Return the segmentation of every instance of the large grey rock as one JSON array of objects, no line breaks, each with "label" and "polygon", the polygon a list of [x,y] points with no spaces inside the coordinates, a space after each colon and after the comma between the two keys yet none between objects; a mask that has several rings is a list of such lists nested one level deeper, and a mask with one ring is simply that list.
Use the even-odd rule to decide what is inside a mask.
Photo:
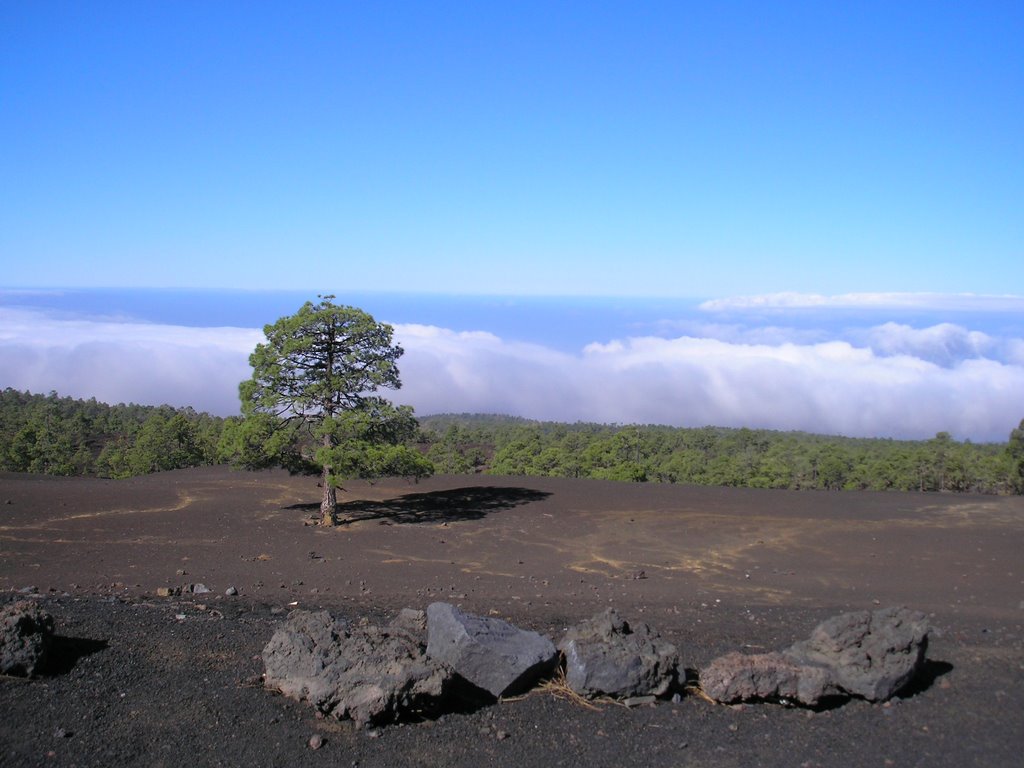
[{"label": "large grey rock", "polygon": [[899,607],[891,607],[872,612],[864,611],[844,614],[829,619],[816,626],[808,640],[798,642],[782,652],[753,655],[732,653],[714,660],[700,674],[702,689],[716,701],[727,703],[746,700],[787,700],[813,706],[830,696],[856,696],[871,701],[888,700],[913,679],[923,664],[930,627],[924,614]]},{"label": "large grey rock", "polygon": [[276,631],[263,651],[265,685],[298,700],[306,700],[319,711],[339,719],[350,718],[358,725],[400,719],[406,715],[434,709],[442,698],[451,675],[450,670],[426,657],[422,644],[413,636],[400,628],[351,627],[325,611],[317,612],[295,611]]},{"label": "large grey rock", "polygon": [[871,701],[883,701],[889,699],[910,681],[924,661],[930,625],[923,613],[900,607],[889,607],[872,612],[863,611],[844,614],[827,620],[815,628],[808,640],[796,643],[786,652],[790,657],[803,664],[827,666],[833,671],[835,685],[848,693]]},{"label": "large grey rock", "polygon": [[590,697],[605,695],[620,698],[666,694],[674,681],[679,660],[675,646],[663,640],[645,624],[630,625],[611,607],[603,612],[569,629],[558,646],[566,658],[566,682],[577,693]]},{"label": "large grey rock", "polygon": [[428,645],[427,656],[451,666],[457,674],[472,684],[496,697],[516,695],[529,689],[545,674],[553,670],[557,657],[557,651],[551,640],[534,632],[522,630],[500,619],[470,615],[447,603],[438,602],[427,606]]},{"label": "large grey rock", "polygon": [[46,661],[52,641],[54,624],[52,616],[32,601],[24,600],[12,603],[0,609],[0,673],[5,674],[31,677],[41,670]]}]

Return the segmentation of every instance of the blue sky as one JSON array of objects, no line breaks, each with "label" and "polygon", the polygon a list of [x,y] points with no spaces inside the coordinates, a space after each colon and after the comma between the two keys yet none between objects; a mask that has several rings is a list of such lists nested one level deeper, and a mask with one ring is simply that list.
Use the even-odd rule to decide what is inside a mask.
[{"label": "blue sky", "polygon": [[779,292],[910,291],[1020,293],[1024,277],[1024,5],[1007,3],[387,3],[40,3],[3,4],[0,16],[0,247],[7,286],[117,286],[389,290],[461,293],[715,297]]},{"label": "blue sky", "polygon": [[0,385],[107,400],[188,405],[230,414],[260,327],[320,293],[333,293],[393,323],[405,349],[401,397],[420,412],[492,411],[546,419],[761,427],[871,436],[928,437],[941,430],[975,440],[1004,440],[1024,415],[1024,9],[1020,2],[794,3],[104,3],[0,3]]}]

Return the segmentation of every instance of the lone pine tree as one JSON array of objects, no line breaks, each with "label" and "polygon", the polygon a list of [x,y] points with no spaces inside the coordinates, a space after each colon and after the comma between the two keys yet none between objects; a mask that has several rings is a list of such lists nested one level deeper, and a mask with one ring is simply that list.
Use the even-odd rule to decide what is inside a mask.
[{"label": "lone pine tree", "polygon": [[424,477],[432,473],[431,463],[408,444],[418,429],[411,407],[394,405],[374,393],[381,389],[399,390],[401,384],[397,362],[404,350],[392,341],[393,329],[360,309],[332,304],[333,296],[321,296],[318,304],[307,302],[296,313],[264,327],[265,343],[259,344],[251,355],[252,377],[239,385],[243,418],[233,424],[225,442],[239,462],[249,467],[279,465],[292,469],[314,466],[320,470],[322,493],[320,507],[322,525],[334,525],[337,521],[337,489],[346,479],[391,476]]}]

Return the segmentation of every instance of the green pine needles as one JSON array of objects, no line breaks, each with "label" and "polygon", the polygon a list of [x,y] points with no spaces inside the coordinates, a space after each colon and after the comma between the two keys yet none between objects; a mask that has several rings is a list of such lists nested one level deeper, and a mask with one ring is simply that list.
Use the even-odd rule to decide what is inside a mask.
[{"label": "green pine needles", "polygon": [[432,464],[410,445],[419,428],[410,406],[396,406],[375,393],[383,389],[398,390],[401,384],[397,362],[404,350],[393,342],[393,329],[360,309],[333,304],[334,296],[321,296],[318,304],[307,302],[295,313],[264,327],[266,342],[258,345],[250,357],[253,376],[239,385],[243,417],[225,428],[236,447],[235,462],[250,468],[279,465],[295,471],[317,469],[322,479],[321,517],[323,525],[335,525],[337,508],[336,490],[348,479],[388,476],[426,477],[433,472]]}]

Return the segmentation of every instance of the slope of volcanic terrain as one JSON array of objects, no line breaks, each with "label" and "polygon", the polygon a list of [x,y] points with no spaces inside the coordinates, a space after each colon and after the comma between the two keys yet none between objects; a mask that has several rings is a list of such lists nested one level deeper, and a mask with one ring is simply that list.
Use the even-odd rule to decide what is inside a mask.
[{"label": "slope of volcanic terrain", "polygon": [[[0,474],[0,602],[34,599],[55,618],[57,639],[51,669],[37,678],[0,677],[0,764],[13,766],[240,765],[477,766],[487,761],[521,765],[782,766],[985,766],[1018,764],[1024,742],[1024,499],[965,495],[786,492],[485,476],[354,484],[342,495],[345,524],[333,529],[309,524],[318,509],[316,481],[279,472],[245,473],[215,468],[171,472],[123,481]],[[611,606],[631,620],[646,622],[678,647],[686,667],[696,669],[732,649],[751,653],[787,647],[832,614],[902,604],[927,613],[934,627],[924,672],[907,691],[885,705],[853,700],[840,707],[811,710],[771,704],[715,706],[694,695],[630,709],[598,700],[594,709],[547,692],[430,720],[366,729],[315,717],[311,708],[262,689],[260,651],[290,609],[326,607],[351,621],[385,622],[403,607],[421,609],[438,600],[560,638],[568,626]]]}]

